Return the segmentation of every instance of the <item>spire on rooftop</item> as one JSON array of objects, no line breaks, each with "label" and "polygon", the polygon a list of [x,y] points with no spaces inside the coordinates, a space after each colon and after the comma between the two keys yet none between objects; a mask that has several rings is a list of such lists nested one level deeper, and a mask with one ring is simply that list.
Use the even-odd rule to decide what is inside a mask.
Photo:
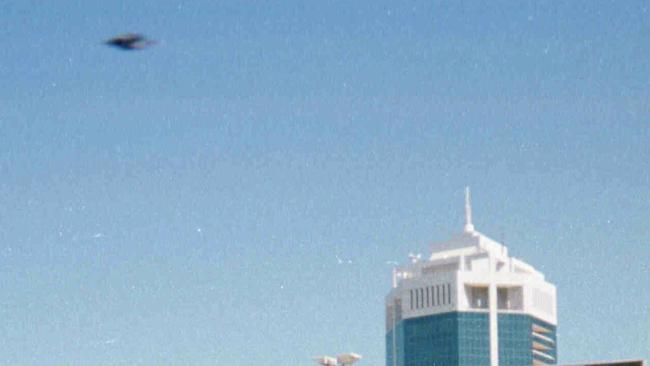
[{"label": "spire on rooftop", "polygon": [[470,195],[470,191],[469,187],[465,187],[465,220],[464,231],[465,233],[469,233],[474,232],[474,227],[472,223],[472,215],[471,206]]}]

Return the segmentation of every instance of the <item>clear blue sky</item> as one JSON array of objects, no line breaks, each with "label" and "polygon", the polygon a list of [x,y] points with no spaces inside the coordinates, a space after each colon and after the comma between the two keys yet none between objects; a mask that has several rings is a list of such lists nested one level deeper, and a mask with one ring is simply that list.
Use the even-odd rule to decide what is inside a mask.
[{"label": "clear blue sky", "polygon": [[[405,261],[408,251],[427,253],[429,245],[462,230],[463,186],[472,186],[476,229],[509,245],[512,254],[536,266],[558,287],[560,362],[650,356],[650,83],[650,6],[644,1],[431,2],[421,1],[240,2],[236,1],[20,1],[0,1],[0,319],[0,364],[11,365],[309,365],[311,356],[349,351],[364,354],[364,365],[384,365],[384,297],[390,286],[390,260]],[[128,53],[102,46],[103,39],[124,32],[142,32],[160,42],[150,50]]]}]

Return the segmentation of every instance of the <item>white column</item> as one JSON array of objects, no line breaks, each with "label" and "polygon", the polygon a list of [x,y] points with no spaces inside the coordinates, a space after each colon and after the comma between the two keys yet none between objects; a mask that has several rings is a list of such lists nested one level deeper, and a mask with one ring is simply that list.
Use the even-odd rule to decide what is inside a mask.
[{"label": "white column", "polygon": [[464,232],[466,233],[470,233],[474,232],[474,227],[472,223],[472,214],[471,207],[470,194],[469,187],[466,187],[465,192],[465,219]]},{"label": "white column", "polygon": [[396,339],[397,335],[396,324],[396,312],[397,314],[396,308],[397,302],[395,297],[394,297],[390,300],[393,302],[392,331],[392,352],[393,366],[397,366],[397,362],[396,358],[397,356],[396,347],[397,343]]},{"label": "white column", "polygon": [[489,294],[489,322],[490,344],[490,366],[499,366],[499,359],[498,320],[497,286],[495,282],[496,270],[496,260],[490,253],[489,258],[489,269],[490,273],[489,278],[490,278],[488,296]]},{"label": "white column", "polygon": [[490,366],[498,366],[499,364],[498,352],[499,348],[498,331],[497,301],[497,289],[496,285],[492,279],[489,286],[489,322],[490,344]]}]

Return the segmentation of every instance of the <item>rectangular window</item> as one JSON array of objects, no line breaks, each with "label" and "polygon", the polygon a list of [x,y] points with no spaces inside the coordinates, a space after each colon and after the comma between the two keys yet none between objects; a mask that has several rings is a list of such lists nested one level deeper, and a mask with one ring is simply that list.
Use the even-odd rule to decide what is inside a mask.
[{"label": "rectangular window", "polygon": [[427,286],[427,307],[431,306],[431,304],[429,302],[429,286]]},{"label": "rectangular window", "polygon": [[417,310],[420,306],[420,291],[417,290],[419,289],[415,289],[415,307]]},{"label": "rectangular window", "polygon": [[420,308],[423,308],[424,306],[424,292],[423,288],[421,288],[419,289],[420,293]]},{"label": "rectangular window", "polygon": [[446,304],[446,296],[445,291],[445,287],[443,284],[442,289],[442,294],[443,304]]},{"label": "rectangular window", "polygon": [[468,296],[469,301],[471,305],[470,306],[475,309],[487,309],[489,304],[488,305],[489,294],[488,287],[482,286],[466,286],[466,292]]},{"label": "rectangular window", "polygon": [[431,305],[434,306],[435,306],[435,287],[433,286],[430,287],[431,293]]},{"label": "rectangular window", "polygon": [[451,301],[451,288],[450,284],[447,284],[447,293],[448,299],[447,303],[449,304],[453,303]]},{"label": "rectangular window", "polygon": [[432,302],[433,306],[437,306],[436,298],[436,294],[435,289],[436,291],[436,286],[432,286]]},{"label": "rectangular window", "polygon": [[410,309],[413,310],[414,303],[413,300],[413,290],[410,290]]},{"label": "rectangular window", "polygon": [[436,305],[439,306],[440,304],[440,290],[439,285],[436,285]]}]

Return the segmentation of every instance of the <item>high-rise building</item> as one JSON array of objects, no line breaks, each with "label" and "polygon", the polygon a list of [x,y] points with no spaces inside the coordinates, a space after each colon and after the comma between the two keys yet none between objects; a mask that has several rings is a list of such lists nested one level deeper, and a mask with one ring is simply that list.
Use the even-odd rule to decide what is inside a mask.
[{"label": "high-rise building", "polygon": [[546,281],[544,275],[525,262],[509,256],[506,247],[475,230],[472,220],[469,189],[465,195],[465,226],[460,234],[447,241],[433,245],[431,256],[427,258],[411,255],[411,263],[394,269],[392,288],[386,298],[386,366],[532,366],[555,365],[557,357],[556,328],[557,324],[556,287]]}]

